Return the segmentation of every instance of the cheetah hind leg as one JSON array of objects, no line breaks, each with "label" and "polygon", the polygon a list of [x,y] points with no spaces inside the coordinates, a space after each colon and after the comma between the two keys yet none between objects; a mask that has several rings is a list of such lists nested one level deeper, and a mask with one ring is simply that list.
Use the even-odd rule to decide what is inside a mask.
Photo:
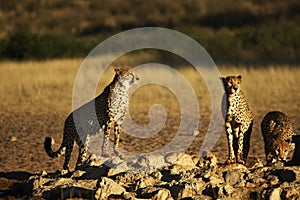
[{"label": "cheetah hind leg", "polygon": [[246,162],[248,157],[248,155],[250,148],[250,141],[253,124],[253,121],[252,121],[247,130],[244,134],[243,150],[243,158],[244,162]]},{"label": "cheetah hind leg", "polygon": [[63,167],[63,171],[60,173],[65,174],[68,172],[69,172],[69,163],[71,156],[71,154],[73,150],[74,140],[69,140],[69,142],[66,146],[65,149],[66,147],[65,155],[65,159]]},{"label": "cheetah hind leg", "polygon": [[80,140],[78,145],[79,147],[79,153],[78,158],[76,164],[76,169],[80,169],[81,168],[84,166],[85,162],[87,159],[87,150],[84,145],[82,141]]}]

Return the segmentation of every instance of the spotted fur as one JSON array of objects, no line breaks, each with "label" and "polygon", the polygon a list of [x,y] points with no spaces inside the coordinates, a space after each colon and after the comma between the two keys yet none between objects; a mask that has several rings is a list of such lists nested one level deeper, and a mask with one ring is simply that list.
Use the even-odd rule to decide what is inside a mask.
[{"label": "spotted fur", "polygon": [[226,107],[225,128],[228,142],[228,146],[229,152],[227,163],[229,164],[234,163],[238,163],[245,164],[248,154],[250,146],[250,138],[252,130],[253,120],[253,115],[251,110],[248,105],[244,94],[240,87],[241,79],[241,75],[237,76],[233,76],[221,77],[224,85],[226,98]]},{"label": "spotted fur", "polygon": [[265,146],[265,153],[268,166],[278,161],[284,162],[287,156],[290,151],[294,150],[294,144],[292,144],[292,136],[296,134],[293,131],[293,126],[291,122],[287,116],[283,113],[278,111],[273,111],[268,113],[264,118],[261,124],[261,129],[264,140]]},{"label": "spotted fur", "polygon": [[65,122],[64,129],[63,140],[59,149],[55,152],[52,151],[51,143],[52,139],[49,137],[45,138],[44,147],[48,155],[53,158],[58,156],[65,152],[65,159],[63,167],[64,170],[69,170],[69,162],[73,147],[75,141],[79,147],[79,153],[76,165],[76,167],[83,165],[87,155],[87,151],[84,144],[86,143],[89,135],[98,133],[101,128],[104,132],[104,142],[102,148],[102,156],[108,156],[108,144],[111,126],[113,126],[114,132],[114,147],[115,153],[119,154],[118,148],[119,144],[119,137],[122,123],[128,108],[129,100],[129,96],[128,91],[130,86],[139,80],[134,71],[128,68],[124,68],[122,69],[115,69],[115,75],[113,80],[104,90],[101,94],[94,99],[75,110],[68,116]]}]

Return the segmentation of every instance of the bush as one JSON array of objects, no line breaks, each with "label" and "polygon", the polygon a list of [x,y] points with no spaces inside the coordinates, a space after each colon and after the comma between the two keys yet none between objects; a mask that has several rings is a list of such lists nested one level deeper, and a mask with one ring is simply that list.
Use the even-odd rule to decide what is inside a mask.
[{"label": "bush", "polygon": [[69,57],[76,57],[83,56],[87,55],[89,51],[93,47],[89,47],[89,42],[71,36],[51,35],[33,34],[29,32],[16,32],[10,36],[6,41],[2,41],[3,45],[1,55],[2,53],[2,58],[22,60],[35,59],[39,60],[44,59],[58,58]]}]

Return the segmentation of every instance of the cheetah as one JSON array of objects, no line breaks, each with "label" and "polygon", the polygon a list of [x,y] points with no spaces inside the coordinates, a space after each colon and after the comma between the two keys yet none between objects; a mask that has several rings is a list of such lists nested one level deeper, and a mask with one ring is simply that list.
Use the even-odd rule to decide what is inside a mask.
[{"label": "cheetah", "polygon": [[118,149],[121,126],[128,108],[129,100],[129,96],[128,91],[131,85],[137,82],[139,79],[133,70],[129,68],[122,68],[118,69],[115,69],[115,75],[111,83],[105,88],[103,92],[94,99],[78,108],[69,115],[65,121],[63,137],[62,143],[59,149],[54,153],[51,146],[52,137],[46,137],[44,143],[44,148],[49,157],[53,158],[59,156],[65,152],[65,160],[63,166],[64,171],[69,171],[69,161],[73,148],[74,140],[79,147],[79,153],[76,165],[76,168],[83,165],[87,155],[87,151],[84,144],[86,143],[89,135],[94,134],[100,131],[100,129],[104,131],[104,136],[102,150],[102,156],[108,156],[108,144],[110,132],[110,128],[114,125],[114,152],[118,155],[120,155]]},{"label": "cheetah", "polygon": [[224,85],[226,100],[226,106],[225,127],[228,143],[229,154],[228,155],[228,160],[225,162],[228,164],[236,163],[245,164],[248,154],[250,146],[250,138],[252,130],[253,122],[254,118],[251,110],[246,101],[245,96],[243,92],[240,88],[242,76],[240,75],[236,76],[220,77]]},{"label": "cheetah", "polygon": [[267,165],[272,165],[278,161],[285,162],[287,156],[290,151],[294,150],[294,144],[292,144],[292,136],[296,134],[293,131],[293,126],[291,122],[287,116],[283,113],[278,111],[274,111],[267,113],[263,120],[261,124],[261,129],[264,140],[265,148],[265,152],[267,163]]}]

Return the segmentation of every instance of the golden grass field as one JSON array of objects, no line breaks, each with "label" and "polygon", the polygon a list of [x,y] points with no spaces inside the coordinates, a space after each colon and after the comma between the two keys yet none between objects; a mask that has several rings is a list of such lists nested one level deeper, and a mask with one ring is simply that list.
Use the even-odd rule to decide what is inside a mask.
[{"label": "golden grass field", "polygon": [[[0,63],[0,91],[1,95],[0,104],[0,172],[23,171],[34,173],[45,171],[55,171],[62,168],[64,158],[50,159],[43,150],[44,137],[49,136],[53,137],[56,142],[53,147],[55,151],[61,144],[64,121],[72,109],[72,97],[73,85],[77,71],[84,59],[67,59],[65,60],[54,60],[38,62],[29,61],[25,62],[13,62],[9,61]],[[273,110],[279,110],[287,114],[294,124],[296,135],[300,130],[300,87],[299,83],[300,67],[278,66],[268,66],[260,67],[250,66],[246,67],[228,66],[218,66],[222,76],[241,74],[243,78],[242,87],[255,115],[255,120],[251,140],[251,147],[249,156],[261,158],[264,162],[264,146],[260,130],[260,122],[267,112]],[[134,138],[124,132],[121,136],[120,147],[132,152],[150,152],[166,145],[176,135],[180,122],[180,111],[178,102],[175,96],[168,89],[152,84],[141,87],[133,94],[130,104],[130,113],[134,121],[140,125],[147,125],[150,120],[148,111],[152,104],[160,104],[165,107],[168,115],[166,123],[159,133],[147,139]],[[196,94],[200,109],[199,135],[195,137],[187,152],[194,154],[198,153],[202,141],[206,133],[210,118],[210,97],[202,79],[193,69],[187,67],[178,69],[190,82]],[[218,157],[219,161],[224,162],[227,156],[227,141],[224,130],[213,151]],[[105,74],[99,83],[97,95],[113,78],[113,71],[111,67]],[[76,148],[71,161],[71,170],[74,166],[77,154]]]}]

